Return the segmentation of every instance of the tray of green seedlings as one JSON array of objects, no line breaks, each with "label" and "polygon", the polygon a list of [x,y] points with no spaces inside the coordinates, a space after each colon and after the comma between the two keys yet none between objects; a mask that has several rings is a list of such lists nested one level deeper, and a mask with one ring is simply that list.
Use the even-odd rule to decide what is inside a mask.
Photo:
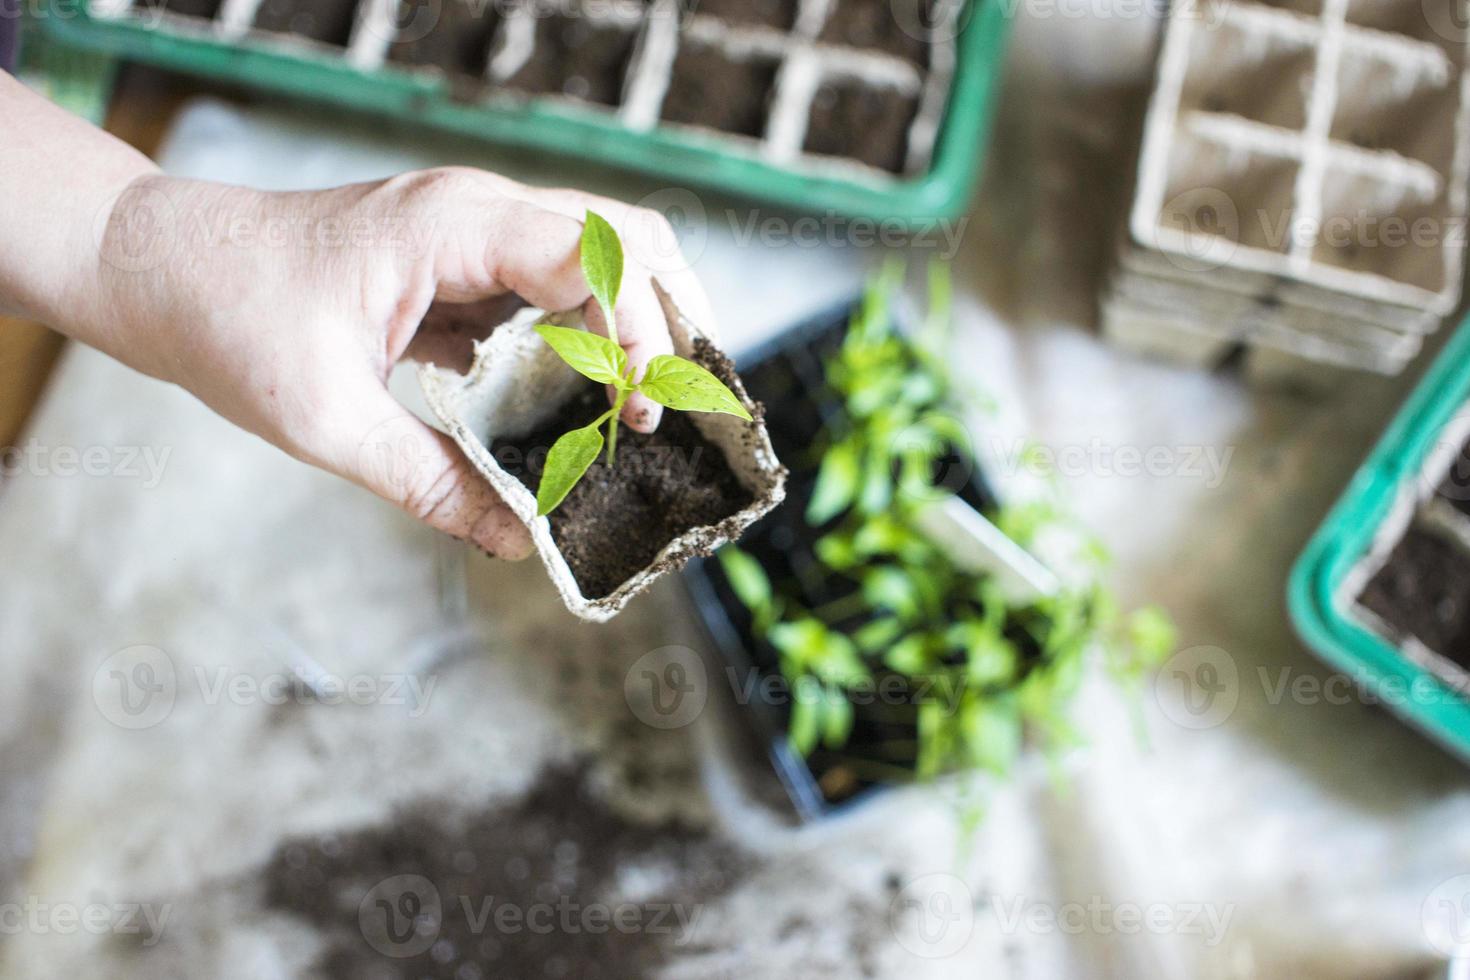
[{"label": "tray of green seedlings", "polygon": [[764,403],[776,452],[790,468],[787,500],[714,559],[691,563],[684,577],[739,703],[800,816],[810,820],[855,804],[886,787],[966,771],[1006,772],[1029,730],[1043,746],[1060,747],[1073,739],[1064,711],[1090,657],[1100,655],[1120,676],[1135,677],[1172,645],[1172,629],[1157,610],[1123,618],[1090,573],[1056,576],[1024,548],[1063,521],[1051,502],[1002,507],[976,464],[956,402],[960,393],[944,367],[945,280],[940,274],[927,326],[915,336],[896,329],[892,306],[903,274],[890,270],[874,282],[863,299],[818,316],[741,361],[741,374],[752,397]]},{"label": "tray of green seedlings", "polygon": [[1470,761],[1470,324],[1467,320],[1405,404],[1300,557],[1290,580],[1291,615],[1301,635],[1324,659],[1351,676],[1394,711]]},{"label": "tray of green seedlings", "polygon": [[41,21],[65,43],[368,109],[502,143],[530,146],[808,209],[917,222],[961,211],[982,160],[1008,22],[998,0],[543,0],[80,0],[80,12]]}]

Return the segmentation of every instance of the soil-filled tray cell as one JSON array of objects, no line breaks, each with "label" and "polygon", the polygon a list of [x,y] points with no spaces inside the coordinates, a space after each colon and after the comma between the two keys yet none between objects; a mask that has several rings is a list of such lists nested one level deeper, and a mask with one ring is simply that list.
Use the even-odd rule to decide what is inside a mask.
[{"label": "soil-filled tray cell", "polygon": [[254,21],[254,28],[267,32],[296,35],[321,43],[345,48],[349,43],[358,8],[358,0],[262,0]]},{"label": "soil-filled tray cell", "polygon": [[1444,247],[1456,230],[1450,221],[1443,191],[1432,201],[1417,200],[1407,188],[1364,175],[1329,170],[1324,181],[1322,196],[1323,211],[1312,253],[1313,261],[1359,272],[1374,274],[1436,293],[1445,287],[1446,272]]},{"label": "soil-filled tray cell", "polygon": [[479,0],[405,0],[399,10],[397,39],[390,49],[389,60],[415,66],[436,66],[449,75],[480,79],[484,77],[496,28],[501,20],[494,3]]},{"label": "soil-filled tray cell", "polygon": [[908,134],[918,112],[918,98],[892,89],[875,87],[856,80],[831,80],[820,86],[814,99],[804,150],[810,154],[851,158],[876,168],[895,173],[903,173],[908,146]]},{"label": "soil-filled tray cell", "polygon": [[161,3],[151,2],[146,5],[149,10],[155,10],[160,7],[170,13],[181,16],[204,19],[213,19],[217,16],[224,0],[165,0]]},{"label": "soil-filled tray cell", "polygon": [[1218,24],[1198,23],[1191,38],[1191,56],[1180,100],[1181,113],[1193,110],[1229,114],[1295,131],[1305,126],[1316,57],[1315,47],[1298,40],[1256,33],[1228,20]]},{"label": "soil-filled tray cell", "polygon": [[1368,583],[1358,602],[1394,629],[1415,637],[1431,650],[1470,668],[1470,554],[1440,534],[1412,525],[1384,566]]},{"label": "soil-filled tray cell", "polygon": [[674,62],[670,84],[661,111],[662,120],[669,122],[702,126],[723,132],[757,138],[764,135],[779,65],[775,60],[760,58],[737,62],[716,48],[686,42],[681,45]]},{"label": "soil-filled tray cell", "polygon": [[623,27],[594,24],[580,17],[564,14],[554,14],[540,18],[536,26],[536,44],[527,62],[504,82],[508,88],[534,94],[556,94],[605,106],[616,106],[621,102],[637,39],[636,30]]},{"label": "soil-filled tray cell", "polygon": [[1169,177],[1159,220],[1161,231],[1183,233],[1191,250],[1204,247],[1209,237],[1219,237],[1250,248],[1284,254],[1290,247],[1295,182],[1300,168],[1297,160],[1238,149],[1226,152],[1217,144],[1179,133],[1171,153]]},{"label": "soil-filled tray cell", "polygon": [[1455,149],[1456,118],[1459,110],[1458,77],[1445,77],[1424,64],[1411,61],[1401,62],[1357,51],[1344,51],[1338,74],[1339,95],[1329,134],[1331,139],[1371,150],[1385,150],[1426,163],[1443,176],[1450,171]]},{"label": "soil-filled tray cell", "polygon": [[798,0],[689,0],[689,12],[715,17],[733,26],[760,26],[788,32],[794,26],[799,8]]},{"label": "soil-filled tray cell", "polygon": [[935,29],[933,25],[934,0],[835,0],[833,8],[819,38],[824,43],[887,53],[921,66],[928,64],[928,49]]}]

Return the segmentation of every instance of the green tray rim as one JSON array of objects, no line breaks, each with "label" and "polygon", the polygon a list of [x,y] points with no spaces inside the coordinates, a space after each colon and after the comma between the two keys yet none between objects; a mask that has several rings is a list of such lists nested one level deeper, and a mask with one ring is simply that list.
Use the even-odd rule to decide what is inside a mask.
[{"label": "green tray rim", "polygon": [[549,151],[666,179],[681,188],[694,184],[786,206],[802,212],[829,211],[845,217],[914,224],[955,218],[964,212],[981,174],[994,116],[1011,19],[1002,0],[976,0],[959,39],[954,83],[937,138],[933,163],[925,174],[905,179],[886,180],[800,172],[732,152],[725,140],[695,131],[661,127],[647,132],[629,132],[603,111],[532,100],[472,104],[454,100],[445,76],[391,67],[368,72],[350,66],[338,55],[253,34],[236,43],[224,43],[203,29],[197,33],[93,16],[89,0],[53,0],[52,10],[38,20],[50,37],[66,45],[381,114],[501,144]]},{"label": "green tray rim", "polygon": [[1404,480],[1415,478],[1446,424],[1470,401],[1470,318],[1466,319],[1411,393],[1294,564],[1288,584],[1288,606],[1300,637],[1328,664],[1359,677],[1378,696],[1394,686],[1405,692],[1434,691],[1430,699],[1400,695],[1384,700],[1385,706],[1470,763],[1470,701],[1386,642],[1343,614],[1334,598],[1348,571],[1369,549]]}]

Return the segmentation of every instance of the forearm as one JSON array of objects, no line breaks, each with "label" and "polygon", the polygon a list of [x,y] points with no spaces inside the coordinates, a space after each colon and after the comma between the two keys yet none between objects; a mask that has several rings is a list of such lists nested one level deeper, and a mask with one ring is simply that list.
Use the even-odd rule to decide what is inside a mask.
[{"label": "forearm", "polygon": [[38,320],[86,342],[113,348],[101,334],[107,328],[109,303],[104,286],[104,241],[116,202],[130,184],[157,171],[156,166],[138,151],[29,91],[11,76],[0,71],[0,192],[5,196],[0,211],[0,311]]}]

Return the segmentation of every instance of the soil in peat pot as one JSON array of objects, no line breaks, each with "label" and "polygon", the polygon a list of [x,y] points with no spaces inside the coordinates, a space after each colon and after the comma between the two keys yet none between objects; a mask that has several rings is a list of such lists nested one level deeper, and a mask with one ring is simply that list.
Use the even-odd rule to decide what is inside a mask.
[{"label": "soil in peat pot", "polygon": [[662,119],[669,122],[700,126],[759,139],[765,132],[769,107],[780,63],[763,57],[741,62],[734,61],[715,48],[688,43],[681,46],[674,63],[670,84],[661,112]]},{"label": "soil in peat pot", "polygon": [[890,89],[873,87],[857,79],[827,82],[817,91],[804,148],[807,153],[855,159],[874,167],[895,173],[903,172],[907,151],[909,130],[918,112],[918,98]]},{"label": "soil in peat pot", "polygon": [[356,15],[358,0],[263,0],[257,12],[254,23],[256,29],[275,33],[292,34],[326,44],[342,47],[348,46]]},{"label": "soil in peat pot", "polygon": [[506,81],[506,87],[533,94],[557,94],[601,105],[616,106],[621,102],[626,77],[630,68],[637,35],[636,30],[595,24],[577,16],[556,13],[537,22],[535,46],[526,63]]},{"label": "soil in peat pot", "polygon": [[1470,557],[1457,545],[1438,534],[1417,526],[1411,526],[1383,567],[1370,581],[1358,601],[1395,629],[1413,635],[1432,650],[1451,659],[1463,667],[1470,668]]},{"label": "soil in peat pot", "polygon": [[[604,598],[648,565],[671,540],[694,528],[710,528],[709,544],[723,537],[714,527],[751,505],[755,499],[732,472],[721,450],[704,438],[687,414],[669,410],[654,434],[635,433],[620,421],[615,465],[609,467],[605,450],[550,517],[551,535],[586,598]],[[500,466],[534,492],[538,489],[547,449],[566,432],[589,424],[608,409],[604,387],[589,382],[585,392],[573,398],[546,424],[521,439],[496,439],[491,448]],[[703,341],[697,341],[694,359],[724,380],[734,376],[729,361]]]},{"label": "soil in peat pot", "polygon": [[500,19],[494,3],[479,3],[468,0],[407,0],[400,6],[398,16],[399,38],[390,48],[389,59],[397,63],[418,66],[438,66],[448,75],[480,80],[484,78],[494,33]]}]

